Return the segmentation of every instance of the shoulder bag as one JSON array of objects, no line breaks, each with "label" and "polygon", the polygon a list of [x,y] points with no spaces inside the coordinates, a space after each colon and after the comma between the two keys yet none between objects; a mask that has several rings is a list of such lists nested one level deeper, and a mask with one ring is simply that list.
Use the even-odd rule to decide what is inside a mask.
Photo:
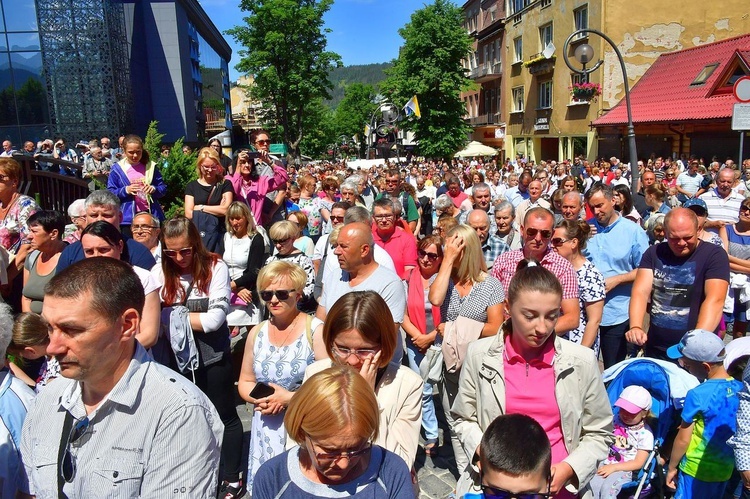
[{"label": "shoulder bag", "polygon": [[443,334],[442,350],[445,365],[448,373],[455,373],[459,371],[465,358],[469,344],[479,338],[485,323],[462,316],[459,309],[459,315],[454,321],[446,321]]}]

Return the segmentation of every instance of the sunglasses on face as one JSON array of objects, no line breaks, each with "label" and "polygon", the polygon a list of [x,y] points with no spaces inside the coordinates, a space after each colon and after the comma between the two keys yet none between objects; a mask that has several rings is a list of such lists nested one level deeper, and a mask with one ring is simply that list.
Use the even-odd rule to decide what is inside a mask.
[{"label": "sunglasses on face", "polygon": [[264,145],[268,145],[272,142],[269,140],[256,140],[255,143],[257,144]]},{"label": "sunglasses on face", "polygon": [[527,237],[532,238],[536,238],[537,234],[541,234],[542,239],[547,239],[551,238],[553,233],[552,230],[541,230],[533,228],[528,228],[530,229],[526,229],[526,233]]},{"label": "sunglasses on face", "polygon": [[551,244],[554,246],[559,246],[566,242],[570,241],[569,239],[559,238],[552,238],[551,240]]},{"label": "sunglasses on face", "polygon": [[266,302],[270,302],[275,294],[279,301],[285,301],[289,299],[291,295],[296,290],[264,290],[259,293],[262,300]]},{"label": "sunglasses on face", "polygon": [[284,244],[292,238],[287,238],[285,239],[276,239],[272,240],[273,244],[276,245],[282,245]]},{"label": "sunglasses on face", "polygon": [[429,261],[436,261],[439,257],[438,253],[433,253],[427,252],[423,250],[418,250],[418,257],[421,259],[427,257]]},{"label": "sunglasses on face", "polygon": [[344,218],[344,216],[333,216],[333,214],[330,218],[331,221],[334,222],[343,222]]},{"label": "sunglasses on face", "polygon": [[163,250],[163,253],[167,256],[171,258],[175,258],[178,254],[182,257],[185,258],[191,255],[193,251],[193,247],[187,247],[178,250],[166,249]]}]

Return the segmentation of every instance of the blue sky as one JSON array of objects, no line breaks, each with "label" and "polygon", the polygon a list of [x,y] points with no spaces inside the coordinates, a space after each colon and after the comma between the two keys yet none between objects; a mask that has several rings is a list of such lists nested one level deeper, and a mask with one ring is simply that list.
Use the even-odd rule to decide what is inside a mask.
[{"label": "blue sky", "polygon": [[[327,27],[333,31],[328,34],[328,49],[339,54],[346,65],[386,62],[397,57],[402,40],[397,31],[408,22],[412,13],[430,2],[426,0],[336,0],[325,17]],[[240,23],[247,13],[240,10],[238,0],[201,0],[201,4],[218,29],[222,32]],[[233,54],[230,64],[230,78],[233,82],[238,76],[234,67],[239,61],[239,51],[242,47],[238,46],[232,37],[225,35],[225,38],[232,48]]]}]

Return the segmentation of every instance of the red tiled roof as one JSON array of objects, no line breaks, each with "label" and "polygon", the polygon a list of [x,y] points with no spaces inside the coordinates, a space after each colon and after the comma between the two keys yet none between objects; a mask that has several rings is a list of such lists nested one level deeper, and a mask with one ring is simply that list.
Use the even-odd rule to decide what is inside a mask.
[{"label": "red tiled roof", "polygon": [[[738,57],[742,58],[746,65],[750,65],[750,34],[670,53],[661,54],[630,91],[633,123],[640,123],[713,119],[731,117],[733,105],[736,101],[731,92],[714,92],[719,79],[726,77],[725,72],[728,65]],[[626,103],[624,98],[608,112],[593,122],[593,126],[618,125],[627,123]],[[691,84],[705,66],[716,63],[720,64],[704,84],[693,86]]]}]

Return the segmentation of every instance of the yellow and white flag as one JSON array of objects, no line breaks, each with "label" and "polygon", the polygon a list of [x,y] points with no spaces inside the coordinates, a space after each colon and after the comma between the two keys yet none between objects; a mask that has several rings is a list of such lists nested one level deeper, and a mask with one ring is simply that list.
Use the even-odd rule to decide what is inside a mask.
[{"label": "yellow and white flag", "polygon": [[407,103],[403,109],[407,117],[412,115],[416,115],[417,119],[421,117],[420,107],[416,95],[414,95]]},{"label": "yellow and white flag", "polygon": [[365,136],[369,138],[371,134],[371,128],[369,124],[366,124],[364,128],[364,132]]}]

